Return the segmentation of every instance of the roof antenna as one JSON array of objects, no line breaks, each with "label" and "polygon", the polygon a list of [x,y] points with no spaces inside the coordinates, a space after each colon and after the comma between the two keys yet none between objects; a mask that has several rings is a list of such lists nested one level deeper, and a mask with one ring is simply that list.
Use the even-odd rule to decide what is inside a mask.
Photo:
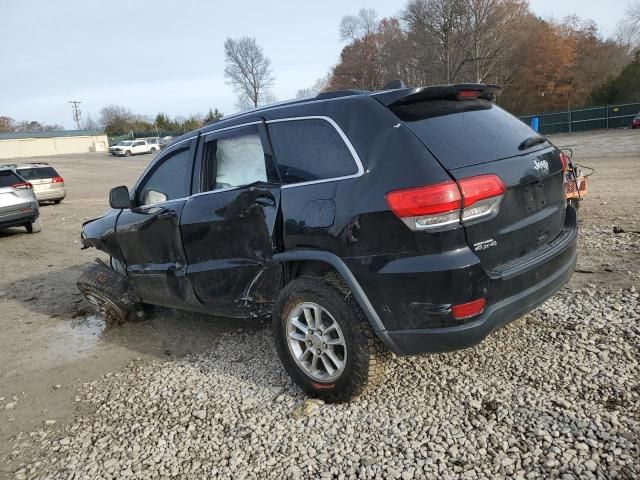
[{"label": "roof antenna", "polygon": [[384,85],[383,90],[389,90],[406,88],[406,87],[405,83],[401,80],[400,79],[397,79],[390,81]]}]

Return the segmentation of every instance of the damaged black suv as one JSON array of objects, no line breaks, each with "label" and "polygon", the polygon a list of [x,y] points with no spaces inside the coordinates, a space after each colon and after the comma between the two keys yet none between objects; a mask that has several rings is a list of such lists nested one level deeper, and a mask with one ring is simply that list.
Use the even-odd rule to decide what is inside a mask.
[{"label": "damaged black suv", "polygon": [[90,266],[77,283],[89,301],[115,323],[141,315],[145,303],[230,317],[271,317],[275,345],[286,370],[307,393],[332,401],[345,401],[380,379],[391,356],[450,351],[475,345],[493,331],[536,307],[569,280],[576,262],[577,217],[574,208],[567,205],[563,181],[568,159],[554,146],[493,102],[499,88],[481,83],[383,90],[332,92],[246,112],[209,125],[180,137],[160,153],[130,192],[124,185],[110,190],[111,212],[82,226],[83,247],[95,247],[110,254],[110,264]]}]

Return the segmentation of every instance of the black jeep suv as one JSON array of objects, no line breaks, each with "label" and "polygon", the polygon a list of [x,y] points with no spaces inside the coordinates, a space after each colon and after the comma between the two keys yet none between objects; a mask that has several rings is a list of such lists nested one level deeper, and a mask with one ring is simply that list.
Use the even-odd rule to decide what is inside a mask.
[{"label": "black jeep suv", "polygon": [[498,87],[478,83],[375,91],[340,91],[266,107],[227,118],[177,138],[156,158],[130,192],[124,185],[110,192],[111,212],[82,226],[82,244],[108,252],[111,262],[89,268],[77,283],[87,299],[116,323],[139,314],[144,303],[233,317],[258,317],[272,314],[275,345],[287,371],[307,393],[335,402],[349,399],[380,378],[390,356],[449,351],[475,345],[493,331],[536,307],[569,280],[576,262],[577,217],[575,209],[566,204],[563,181],[568,159],[554,146],[493,102]]}]

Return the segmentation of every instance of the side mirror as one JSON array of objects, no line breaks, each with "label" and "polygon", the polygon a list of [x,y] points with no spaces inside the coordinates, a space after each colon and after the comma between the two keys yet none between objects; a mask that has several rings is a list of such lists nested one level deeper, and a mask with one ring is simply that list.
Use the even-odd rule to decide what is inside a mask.
[{"label": "side mirror", "polygon": [[126,209],[131,207],[131,203],[130,196],[127,186],[119,186],[111,189],[109,195],[109,203],[112,209]]}]

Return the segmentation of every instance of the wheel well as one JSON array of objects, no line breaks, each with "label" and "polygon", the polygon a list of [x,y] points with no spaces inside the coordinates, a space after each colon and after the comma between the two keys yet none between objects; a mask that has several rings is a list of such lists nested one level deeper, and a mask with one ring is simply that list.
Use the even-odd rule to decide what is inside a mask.
[{"label": "wheel well", "polygon": [[336,271],[334,267],[328,263],[316,260],[305,260],[301,261],[292,261],[284,263],[284,282],[285,284],[303,275],[317,273],[326,273]]}]

